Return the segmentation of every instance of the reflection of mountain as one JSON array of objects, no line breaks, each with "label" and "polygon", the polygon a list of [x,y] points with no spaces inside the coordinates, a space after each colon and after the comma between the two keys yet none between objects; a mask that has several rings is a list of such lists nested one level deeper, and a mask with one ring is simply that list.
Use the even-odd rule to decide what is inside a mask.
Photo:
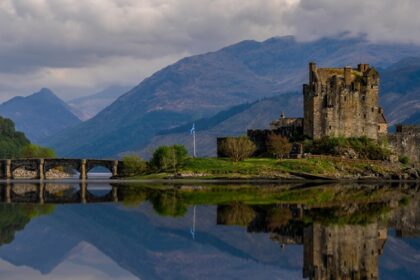
[{"label": "reflection of mountain", "polygon": [[[216,273],[213,269],[224,267],[226,271],[220,270],[221,276],[229,273],[252,274],[265,273],[263,269],[265,259],[269,259],[269,263],[275,264],[270,270],[278,275],[284,275],[281,268],[277,254],[277,248],[272,248],[271,241],[264,235],[250,236],[238,228],[234,230],[222,231],[212,223],[198,228],[197,241],[192,243],[189,233],[190,218],[178,220],[155,217],[149,205],[142,206],[139,211],[127,211],[107,205],[96,205],[83,207],[72,206],[58,207],[53,215],[38,220],[32,224],[28,231],[23,232],[12,245],[1,248],[0,255],[3,259],[18,265],[28,265],[46,273],[54,269],[66,256],[72,248],[82,240],[97,248],[125,269],[138,276],[147,279],[196,279],[196,277],[183,274],[188,272],[192,275],[204,275],[210,271]],[[198,209],[201,219],[208,221],[215,221],[214,207],[204,207]],[[209,261],[218,263],[218,267],[201,270]],[[248,263],[250,267],[240,272],[233,270]],[[248,244],[242,249],[237,247],[242,243],[237,240],[247,240]],[[261,261],[259,255],[266,254],[271,257],[264,256]],[[298,272],[292,271],[294,280]],[[168,277],[167,272],[171,270],[172,276]],[[293,269],[297,270],[299,266],[295,264]],[[34,238],[43,242],[33,242]],[[257,252],[252,251],[259,245]],[[36,251],[37,259],[33,258]],[[21,250],[15,250],[17,245]]]},{"label": "reflection of mountain", "polygon": [[[265,205],[260,203],[250,203],[228,202],[239,199],[239,192],[232,187],[231,191],[235,193],[232,199],[218,206],[197,206],[196,240],[192,240],[190,233],[192,222],[191,206],[180,218],[158,216],[149,203],[143,203],[140,207],[124,208],[120,205],[74,205],[58,206],[53,214],[33,220],[24,230],[18,233],[14,242],[0,247],[0,257],[15,265],[25,265],[52,276],[58,268],[77,256],[82,266],[93,266],[108,275],[112,272],[106,264],[87,262],[86,253],[105,256],[114,262],[114,267],[119,267],[138,277],[146,279],[279,279],[300,279],[304,268],[304,275],[312,279],[339,279],[344,273],[372,280],[378,273],[378,262],[384,271],[393,270],[394,279],[398,279],[396,271],[403,275],[420,276],[415,266],[409,264],[399,256],[401,244],[418,253],[420,244],[390,237],[391,244],[400,244],[387,250],[387,227],[395,227],[399,236],[416,235],[419,225],[420,212],[417,198],[412,201],[405,199],[416,191],[409,188],[397,190],[390,188],[376,187],[359,189],[355,188],[328,188],[311,187],[311,200],[307,203]],[[155,209],[163,210],[163,214],[179,214],[164,209],[188,207],[193,202],[207,203],[215,199],[212,192],[198,191],[155,188],[145,188],[133,198],[149,199],[153,201]],[[358,197],[357,201],[329,204],[325,197],[330,189],[335,191],[334,195],[338,200],[350,197]],[[271,197],[286,197],[284,193],[263,188],[260,192],[260,199],[272,191]],[[323,190],[324,203],[313,204],[318,188]],[[255,193],[250,189],[242,189],[241,199]],[[291,188],[299,191],[299,197],[305,197],[305,189]],[[224,193],[219,185],[218,195],[230,196],[229,192]],[[286,192],[288,200],[294,193]],[[215,225],[217,221],[230,226]],[[381,256],[384,243],[386,252]],[[363,196],[364,192],[369,192],[368,196]],[[303,243],[303,247],[294,245]]]}]

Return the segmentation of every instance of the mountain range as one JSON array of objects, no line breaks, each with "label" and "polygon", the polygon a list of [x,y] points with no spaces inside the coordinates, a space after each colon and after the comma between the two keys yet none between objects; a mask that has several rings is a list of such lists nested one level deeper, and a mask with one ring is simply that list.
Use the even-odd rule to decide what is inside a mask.
[{"label": "mountain range", "polygon": [[[370,43],[362,37],[356,38],[339,37],[335,38],[325,38],[310,42],[299,42],[294,37],[276,37],[262,42],[244,41],[215,52],[185,58],[157,72],[123,95],[93,118],[75,127],[67,129],[44,142],[54,148],[59,154],[67,156],[83,156],[110,157],[129,151],[144,151],[153,143],[160,132],[180,126],[201,118],[208,118],[221,111],[237,105],[252,102],[269,97],[278,96],[282,99],[281,94],[288,92],[298,92],[296,101],[300,96],[301,86],[307,79],[307,67],[309,61],[315,61],[321,66],[336,66],[353,65],[361,61],[374,65],[380,69],[384,69],[406,57],[420,57],[420,48],[414,45],[404,44],[380,44]],[[286,114],[290,115],[298,109],[285,105]],[[166,143],[179,140],[178,136],[175,140],[161,140]],[[68,139],[72,139],[72,146],[68,145]],[[301,102],[294,105],[301,108]],[[233,131],[232,126],[225,131]],[[258,117],[261,111],[253,115]],[[204,150],[212,149],[204,146]],[[206,154],[214,154],[214,150]],[[280,113],[280,106],[276,115]],[[266,118],[265,123],[270,122]]]},{"label": "mountain range", "polygon": [[0,105],[0,116],[12,119],[15,123],[17,131],[23,131],[32,142],[39,143],[41,139],[45,139],[53,135],[66,128],[79,124],[81,121],[70,110],[69,106],[55,95],[52,91],[46,88],[43,88],[38,92],[26,97],[15,97]]},{"label": "mountain range", "polygon": [[108,106],[124,93],[131,89],[131,87],[125,86],[114,85],[107,88],[99,92],[92,95],[81,97],[68,101],[67,103],[70,107],[72,112],[80,119],[83,121],[90,119],[103,109]]},{"label": "mountain range", "polygon": [[[325,38],[309,42],[300,42],[291,36],[271,38],[263,42],[244,41],[214,52],[185,58],[157,72],[118,98],[111,104],[92,117],[97,110],[113,100],[124,88],[114,87],[89,97],[70,101],[70,110],[86,121],[71,125],[39,138],[40,143],[54,148],[60,156],[116,157],[126,153],[138,152],[147,157],[155,146],[162,144],[182,143],[188,145],[191,141],[188,131],[195,121],[198,135],[198,147],[202,156],[215,155],[215,138],[219,136],[244,134],[248,128],[264,128],[283,111],[289,116],[302,116],[301,85],[307,81],[308,62],[315,61],[320,67],[354,65],[360,62],[369,63],[377,67],[381,74],[381,102],[389,122],[393,124],[404,121],[416,123],[420,117],[416,115],[420,102],[420,46],[408,44],[371,43],[363,37],[349,38],[343,35],[339,37]],[[31,128],[20,127],[25,132],[32,137],[26,130]]]}]

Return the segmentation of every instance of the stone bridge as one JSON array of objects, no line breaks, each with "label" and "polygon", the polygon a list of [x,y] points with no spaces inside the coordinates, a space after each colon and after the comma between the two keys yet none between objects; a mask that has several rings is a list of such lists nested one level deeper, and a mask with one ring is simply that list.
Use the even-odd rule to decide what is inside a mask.
[{"label": "stone bridge", "polygon": [[112,174],[112,178],[118,177],[121,164],[121,162],[117,160],[82,159],[71,159],[59,158],[57,159],[10,159],[0,160],[0,179],[13,179],[13,173],[16,169],[21,168],[28,170],[35,171],[37,175],[36,178],[42,180],[46,178],[46,173],[51,169],[58,167],[70,168],[80,172],[80,179],[85,180],[87,179],[87,175],[90,170],[96,167],[103,167],[109,170]]}]

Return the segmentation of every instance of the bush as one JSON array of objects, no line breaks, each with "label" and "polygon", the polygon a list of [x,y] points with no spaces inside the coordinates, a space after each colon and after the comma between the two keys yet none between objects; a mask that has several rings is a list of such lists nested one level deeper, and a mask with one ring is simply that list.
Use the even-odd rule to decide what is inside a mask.
[{"label": "bush", "polygon": [[224,139],[220,146],[220,150],[223,155],[225,155],[235,162],[241,161],[251,156],[255,152],[256,148],[255,144],[246,136],[239,137],[228,137]]},{"label": "bush", "polygon": [[151,159],[150,163],[152,167],[159,171],[177,171],[182,165],[188,157],[188,153],[186,149],[183,145],[174,145],[172,146],[162,146],[156,149]]},{"label": "bush", "polygon": [[287,138],[280,135],[273,134],[269,134],[267,138],[267,142],[266,144],[267,148],[267,152],[276,158],[282,158],[285,156],[289,155],[290,152],[292,148],[292,145]]},{"label": "bush", "polygon": [[410,161],[408,156],[404,155],[399,158],[400,163],[405,164],[405,165],[409,164]]},{"label": "bush", "polygon": [[28,144],[21,149],[20,153],[20,157],[25,158],[55,158],[55,153],[52,149],[32,144]]},{"label": "bush", "polygon": [[132,176],[144,174],[146,173],[148,169],[147,162],[141,159],[139,156],[135,155],[128,155],[123,157],[122,164],[122,172],[123,176]]}]

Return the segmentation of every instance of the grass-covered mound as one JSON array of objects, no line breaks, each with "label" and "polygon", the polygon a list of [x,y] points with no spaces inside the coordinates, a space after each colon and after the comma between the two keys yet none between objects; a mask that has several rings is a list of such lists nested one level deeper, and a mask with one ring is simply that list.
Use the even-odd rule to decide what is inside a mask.
[{"label": "grass-covered mound", "polygon": [[366,137],[352,137],[348,138],[342,137],[325,137],[325,138],[314,140],[307,140],[304,144],[305,152],[321,155],[343,156],[351,158],[378,160],[385,160],[389,159],[391,152],[388,148],[386,143],[381,143]]},{"label": "grass-covered mound", "polygon": [[189,158],[183,162],[177,173],[151,173],[144,175],[131,177],[135,179],[146,179],[176,177],[181,178],[228,179],[235,178],[242,179],[265,178],[298,178],[295,176],[302,176],[311,175],[315,178],[350,178],[371,177],[386,178],[394,174],[399,174],[401,168],[398,164],[394,165],[360,160],[324,159],[318,158],[290,159],[254,158],[248,159],[238,162],[232,162],[231,160],[222,158]]}]

